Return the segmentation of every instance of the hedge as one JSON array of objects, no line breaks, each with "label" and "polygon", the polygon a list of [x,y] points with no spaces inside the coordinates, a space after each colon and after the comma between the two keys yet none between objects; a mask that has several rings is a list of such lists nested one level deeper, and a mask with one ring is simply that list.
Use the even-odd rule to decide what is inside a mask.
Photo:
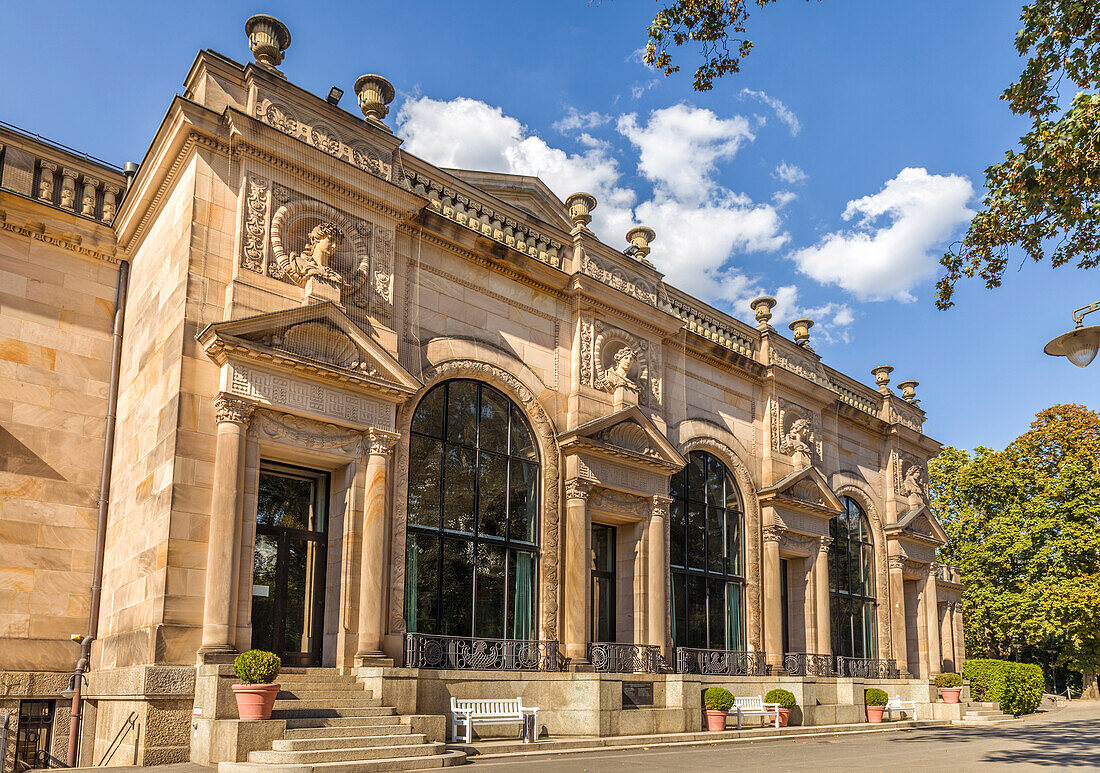
[{"label": "hedge", "polygon": [[963,675],[970,683],[972,696],[976,700],[1000,704],[1001,711],[1015,715],[1020,715],[1034,712],[1041,702],[1044,689],[1044,678],[1040,666],[993,659],[975,659],[965,661],[963,665]]}]

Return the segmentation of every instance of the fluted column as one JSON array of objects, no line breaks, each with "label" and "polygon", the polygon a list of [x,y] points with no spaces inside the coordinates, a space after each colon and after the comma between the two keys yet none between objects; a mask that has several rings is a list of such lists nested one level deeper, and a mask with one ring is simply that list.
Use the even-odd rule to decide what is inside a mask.
[{"label": "fluted column", "polygon": [[768,664],[781,667],[783,663],[781,589],[779,543],[782,537],[782,529],[774,525],[763,526],[764,554],[764,645]]},{"label": "fluted column", "polygon": [[581,479],[570,479],[566,484],[565,565],[565,584],[564,603],[565,607],[563,645],[564,655],[576,663],[587,663],[587,648],[590,580],[589,573],[591,561],[591,534],[588,520],[587,503],[592,483]]},{"label": "fluted column", "polygon": [[371,428],[366,434],[367,446],[367,460],[364,485],[364,499],[361,555],[357,661],[383,656],[381,643],[383,631],[383,581],[385,569],[384,549],[386,530],[387,498],[389,487],[389,461],[399,434]]},{"label": "fluted column", "polygon": [[668,582],[668,567],[666,541],[666,524],[671,498],[657,494],[653,499],[648,528],[648,586],[647,590],[648,612],[648,637],[650,645],[659,646],[664,652],[667,638],[667,622],[666,618]]},{"label": "fluted column", "polygon": [[831,628],[831,613],[829,579],[828,554],[834,539],[830,536],[821,536],[819,544],[819,552],[815,558],[813,567],[816,611],[817,639],[814,652],[824,655],[832,655]]},{"label": "fluted column", "polygon": [[940,643],[940,626],[938,616],[938,607],[936,581],[936,565],[933,561],[928,567],[926,580],[924,602],[926,618],[926,628],[928,660],[929,670],[925,677],[930,678],[942,672],[942,661]]},{"label": "fluted column", "polygon": [[217,429],[212,500],[209,520],[202,641],[199,655],[236,652],[232,633],[240,565],[240,507],[243,487],[245,439],[248,425],[254,410],[254,404],[224,392],[215,397]]},{"label": "fluted column", "polygon": [[963,603],[960,601],[954,603],[952,615],[953,615],[955,636],[954,635],[955,658],[957,666],[956,671],[962,674],[962,667],[965,660],[965,636],[963,612]]},{"label": "fluted column", "polygon": [[890,556],[889,561],[889,584],[891,633],[893,656],[900,671],[908,671],[907,640],[904,577],[903,573],[905,560],[903,556]]}]

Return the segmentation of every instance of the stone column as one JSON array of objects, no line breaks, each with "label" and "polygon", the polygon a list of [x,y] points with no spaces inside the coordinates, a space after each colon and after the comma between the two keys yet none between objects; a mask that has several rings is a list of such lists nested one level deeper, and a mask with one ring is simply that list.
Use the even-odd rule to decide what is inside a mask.
[{"label": "stone column", "polygon": [[575,478],[566,482],[566,498],[564,603],[565,607],[563,644],[564,654],[574,663],[587,664],[588,618],[589,611],[588,602],[590,580],[589,569],[591,562],[591,533],[588,520],[587,502],[592,485],[589,481]]},{"label": "stone column", "polygon": [[953,604],[954,636],[955,659],[957,666],[956,671],[962,674],[962,667],[965,660],[965,636],[963,612],[963,604],[960,600]]},{"label": "stone column", "polygon": [[648,644],[660,647],[664,653],[668,633],[666,615],[668,586],[669,588],[666,537],[666,526],[671,498],[661,495],[655,495],[652,501],[652,508],[648,528],[648,577],[647,600]]},{"label": "stone column", "polygon": [[83,181],[83,192],[81,202],[81,214],[90,217],[94,217],[95,211],[97,190],[100,183],[97,179],[85,175]]},{"label": "stone column", "polygon": [[888,561],[889,567],[889,588],[892,650],[893,656],[900,671],[908,671],[907,639],[904,578],[903,574],[905,559],[901,556],[891,556]]},{"label": "stone column", "polygon": [[72,211],[75,209],[75,202],[76,194],[75,192],[76,180],[79,175],[77,171],[67,168],[62,168],[62,183],[60,197],[60,204],[62,208]]},{"label": "stone column", "polygon": [[399,434],[372,428],[366,433],[367,459],[364,486],[364,497],[361,551],[357,662],[361,665],[368,659],[384,657],[381,647],[383,631],[383,582],[386,566],[384,551],[386,531],[387,497],[389,486],[389,461]]},{"label": "stone column", "polygon": [[943,603],[941,612],[937,610],[937,615],[940,622],[941,663],[946,667],[950,663],[950,670],[958,672],[961,666],[956,662],[955,655],[953,616],[951,612],[952,602],[948,601]]},{"label": "stone column", "polygon": [[783,665],[781,590],[779,544],[782,537],[782,529],[774,525],[763,526],[764,554],[764,646],[768,665],[779,667]]},{"label": "stone column", "polygon": [[929,671],[925,676],[930,678],[942,672],[942,662],[940,642],[940,625],[938,613],[938,607],[936,583],[936,565],[933,561],[929,566],[927,572],[924,603],[926,618],[926,630]]},{"label": "stone column", "polygon": [[833,540],[832,536],[821,536],[819,544],[819,552],[815,558],[813,567],[816,611],[817,639],[815,653],[825,655],[831,655],[831,613],[829,579],[828,556]]},{"label": "stone column", "polygon": [[254,404],[223,392],[214,399],[217,427],[213,488],[209,523],[202,639],[199,656],[235,653],[233,630],[240,562],[240,506],[243,494],[244,457],[247,427],[254,410]]}]

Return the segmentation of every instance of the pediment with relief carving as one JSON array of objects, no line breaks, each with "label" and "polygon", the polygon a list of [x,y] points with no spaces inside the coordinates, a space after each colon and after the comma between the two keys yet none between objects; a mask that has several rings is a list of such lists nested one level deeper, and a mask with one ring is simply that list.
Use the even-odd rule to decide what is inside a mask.
[{"label": "pediment with relief carving", "polygon": [[906,537],[926,544],[941,545],[947,541],[947,534],[934,514],[925,505],[920,505],[903,514],[900,520],[885,527],[884,531],[889,539],[895,539]]},{"label": "pediment with relief carving", "polygon": [[806,511],[830,517],[843,511],[844,506],[832,490],[823,474],[815,466],[808,466],[791,473],[772,485],[758,491],[758,498],[761,505],[779,505],[793,509]]},{"label": "pediment with relief carving", "polygon": [[422,385],[399,362],[360,328],[334,303],[321,303],[212,324],[197,336],[208,356],[220,365],[231,358],[257,360],[268,366],[346,383],[354,383],[396,396],[413,394]]},{"label": "pediment with relief carving", "polygon": [[585,452],[597,456],[630,462],[634,464],[655,468],[666,474],[680,470],[686,463],[685,459],[645,414],[635,405],[589,422],[560,436],[559,441],[563,453]]}]

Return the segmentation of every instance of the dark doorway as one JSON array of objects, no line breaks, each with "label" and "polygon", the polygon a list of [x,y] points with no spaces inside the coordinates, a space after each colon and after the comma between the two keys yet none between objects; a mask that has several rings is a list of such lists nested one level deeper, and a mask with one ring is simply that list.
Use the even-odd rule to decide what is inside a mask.
[{"label": "dark doorway", "polygon": [[20,773],[25,770],[55,767],[59,765],[50,755],[50,749],[55,701],[37,700],[22,700],[20,704],[18,731],[16,745],[14,771]]},{"label": "dark doorway", "polygon": [[252,648],[273,651],[282,659],[284,666],[320,666],[323,633],[327,531],[328,475],[323,473],[274,464],[263,464],[259,479],[252,595]]},{"label": "dark doorway", "polygon": [[592,574],[592,642],[616,642],[615,621],[615,543],[616,531],[614,527],[592,524],[592,548],[594,559]]},{"label": "dark doorway", "polygon": [[782,642],[783,653],[790,652],[789,621],[788,567],[788,563],[787,559],[780,559],[780,568],[779,572],[780,586],[780,606],[781,610]]}]

